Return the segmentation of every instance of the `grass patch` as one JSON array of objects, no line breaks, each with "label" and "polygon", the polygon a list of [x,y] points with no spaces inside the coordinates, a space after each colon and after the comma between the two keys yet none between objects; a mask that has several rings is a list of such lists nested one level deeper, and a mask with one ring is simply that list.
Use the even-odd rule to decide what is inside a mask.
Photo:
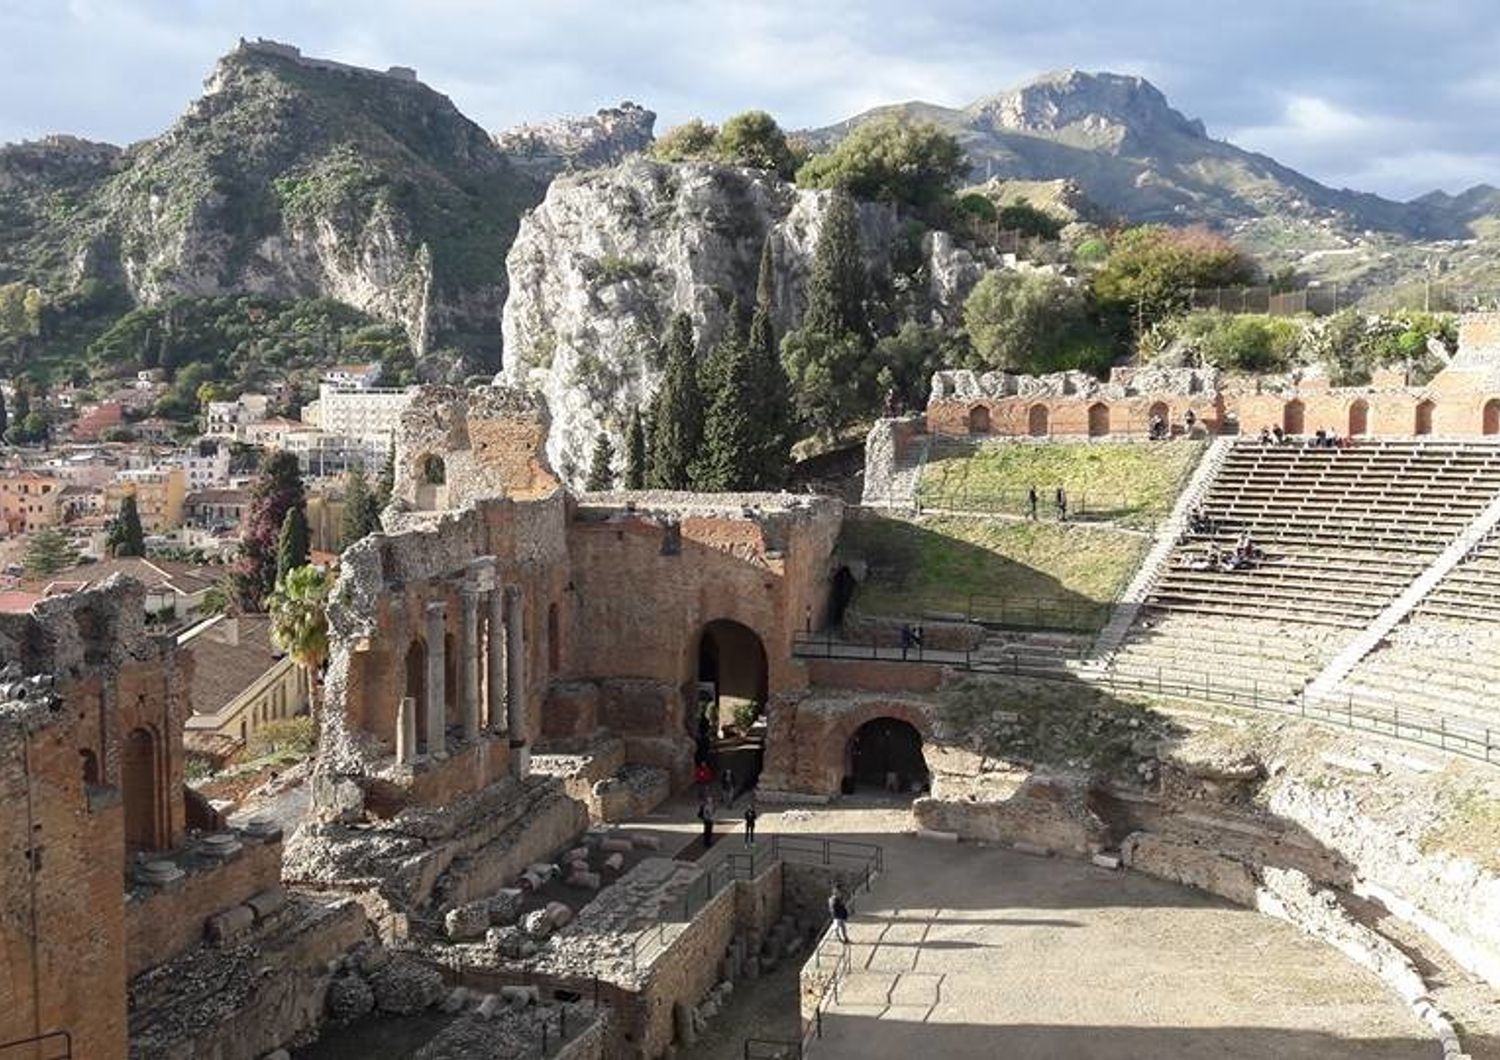
[{"label": "grass patch", "polygon": [[839,544],[843,554],[864,559],[870,569],[853,602],[863,613],[904,617],[939,614],[968,616],[979,622],[1076,629],[1097,629],[1145,554],[1150,542],[1142,536],[1079,526],[955,517],[883,518],[847,519]]},{"label": "grass patch", "polygon": [[1480,790],[1464,790],[1452,793],[1450,806],[1440,822],[1426,833],[1421,844],[1424,853],[1445,853],[1469,859],[1489,871],[1500,872],[1500,845],[1495,840],[1500,834],[1500,799]]},{"label": "grass patch", "polygon": [[1060,486],[1067,492],[1070,511],[1093,520],[1108,520],[1131,526],[1149,525],[1167,514],[1206,447],[1202,441],[1177,441],[1152,444],[1126,443],[993,443],[940,450],[925,467],[919,489],[920,500],[929,507],[977,508],[1019,515],[1026,514],[1028,487],[1039,490],[1042,515],[1051,515],[1055,490]]}]

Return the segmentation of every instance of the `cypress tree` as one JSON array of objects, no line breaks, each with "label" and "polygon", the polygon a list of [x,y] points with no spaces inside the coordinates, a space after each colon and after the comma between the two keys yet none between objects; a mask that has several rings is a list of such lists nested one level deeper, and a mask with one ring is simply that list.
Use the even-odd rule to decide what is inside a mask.
[{"label": "cypress tree", "polygon": [[759,450],[763,441],[750,396],[753,382],[751,353],[745,345],[735,345],[729,352],[729,359],[723,366],[722,383],[712,398],[705,424],[702,453],[694,468],[696,488],[714,491],[748,490],[756,485]]},{"label": "cypress tree", "polygon": [[9,421],[8,412],[3,391],[0,391],[0,436],[2,438],[9,425]]},{"label": "cypress tree", "polygon": [[645,488],[647,467],[646,434],[638,407],[632,407],[626,434],[626,455],[625,488],[629,490],[640,490]]},{"label": "cypress tree", "polygon": [[743,345],[746,340],[746,332],[740,300],[736,296],[732,301],[728,313],[725,327],[719,341],[703,360],[699,374],[700,391],[703,395],[705,406],[712,404],[714,396],[722,385],[728,362],[737,348]]},{"label": "cypress tree", "polygon": [[816,246],[808,287],[808,307],[803,323],[805,329],[831,338],[848,334],[868,338],[865,308],[867,279],[862,258],[856,208],[853,200],[846,191],[834,190]]},{"label": "cypress tree", "polygon": [[356,467],[349,474],[344,507],[341,519],[339,544],[341,549],[348,547],[369,534],[380,529],[377,499],[371,491],[362,469]]},{"label": "cypress tree", "polygon": [[140,557],[145,555],[144,533],[139,514],[137,501],[134,493],[127,493],[122,499],[118,516],[111,526],[107,541],[107,545],[112,555],[119,557]]},{"label": "cypress tree", "polygon": [[690,469],[702,439],[703,413],[691,319],[685,314],[677,314],[669,326],[664,352],[665,374],[653,404],[650,445],[650,485],[657,489],[682,490],[691,486]]},{"label": "cypress tree", "polygon": [[23,564],[26,571],[34,575],[51,575],[74,565],[80,560],[78,554],[62,531],[54,527],[44,527],[29,536],[26,542]]},{"label": "cypress tree", "polygon": [[590,469],[586,481],[587,490],[595,492],[611,490],[614,485],[614,474],[611,466],[613,458],[613,450],[607,434],[601,431],[597,434],[592,454]]},{"label": "cypress tree", "polygon": [[308,564],[310,549],[310,537],[304,506],[298,505],[288,509],[283,520],[277,548],[276,586],[284,584],[289,572]]},{"label": "cypress tree", "polygon": [[779,489],[785,481],[794,420],[788,379],[780,358],[772,318],[772,303],[774,288],[774,262],[769,237],[763,246],[757,285],[757,299],[747,341],[749,383],[745,396],[751,407],[753,420],[757,427],[751,476],[742,488]]}]

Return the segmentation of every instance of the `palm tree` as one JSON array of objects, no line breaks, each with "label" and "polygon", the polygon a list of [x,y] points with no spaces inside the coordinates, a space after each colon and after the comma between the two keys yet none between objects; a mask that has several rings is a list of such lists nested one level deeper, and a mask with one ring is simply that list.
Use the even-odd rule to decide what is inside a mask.
[{"label": "palm tree", "polygon": [[272,641],[281,649],[287,652],[302,668],[306,677],[310,707],[315,705],[317,692],[315,677],[328,654],[327,598],[331,587],[331,575],[314,565],[309,564],[291,569],[268,599]]}]

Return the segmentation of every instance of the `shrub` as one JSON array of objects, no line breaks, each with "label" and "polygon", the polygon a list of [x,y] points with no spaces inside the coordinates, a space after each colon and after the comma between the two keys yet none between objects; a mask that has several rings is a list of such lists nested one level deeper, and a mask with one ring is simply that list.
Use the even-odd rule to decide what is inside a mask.
[{"label": "shrub", "polygon": [[317,732],[315,723],[310,715],[302,715],[297,717],[266,722],[250,735],[245,752],[245,759],[251,760],[277,755],[305,757],[313,753],[316,748]]},{"label": "shrub", "polygon": [[914,122],[894,114],[862,123],[830,152],[814,156],[796,173],[799,186],[818,188],[843,188],[860,198],[893,202],[921,210],[938,208],[950,201],[953,189],[968,169],[967,161],[957,139],[931,122]]}]

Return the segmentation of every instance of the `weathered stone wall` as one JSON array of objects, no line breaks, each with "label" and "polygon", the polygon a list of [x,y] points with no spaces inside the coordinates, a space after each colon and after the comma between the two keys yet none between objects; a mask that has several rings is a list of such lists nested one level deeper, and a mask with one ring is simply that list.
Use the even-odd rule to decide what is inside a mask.
[{"label": "weathered stone wall", "polygon": [[[1083,856],[1103,850],[1109,843],[1109,828],[1089,806],[1090,784],[1087,776],[1038,774],[1024,769],[995,768],[978,775],[965,776],[934,769],[932,797],[915,800],[912,811],[919,827],[956,834],[961,839],[985,842],[1023,843],[1028,846]],[[927,753],[929,765],[946,759],[934,750]]]},{"label": "weathered stone wall", "polygon": [[124,885],[127,841],[148,849],[166,848],[182,841],[187,824],[182,791],[182,738],[191,674],[188,656],[178,656],[170,639],[151,639],[144,634],[141,586],[114,578],[99,589],[43,600],[31,613],[0,615],[0,807],[0,1021],[0,1042],[51,1030],[70,1031],[75,1055],[111,1059],[125,1056],[126,923]]},{"label": "weathered stone wall", "polygon": [[911,724],[923,738],[925,755],[932,746],[933,725],[932,704],[916,697],[828,691],[802,697],[784,697],[773,701],[769,710],[765,761],[759,786],[765,791],[830,796],[838,794],[843,777],[848,773],[850,741],[861,725],[885,716]]},{"label": "weathered stone wall", "polygon": [[138,884],[132,889],[125,906],[127,971],[132,977],[145,969],[166,962],[204,941],[207,919],[279,884],[282,849],[279,832],[273,840],[264,842],[234,833],[242,844],[240,852],[224,864],[214,864],[206,857],[198,858],[184,877],[160,888]]}]

